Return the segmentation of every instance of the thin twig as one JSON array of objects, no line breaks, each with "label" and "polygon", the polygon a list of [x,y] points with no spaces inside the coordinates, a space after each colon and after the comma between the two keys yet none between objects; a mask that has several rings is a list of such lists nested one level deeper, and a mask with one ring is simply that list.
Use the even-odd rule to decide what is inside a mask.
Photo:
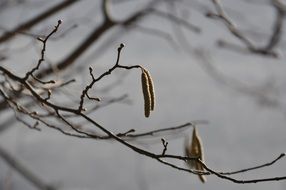
[{"label": "thin twig", "polygon": [[253,170],[259,169],[265,167],[270,166],[274,164],[279,160],[283,158],[285,155],[285,153],[281,153],[277,158],[270,162],[260,165],[253,167],[248,168],[235,171],[229,172],[219,172],[220,174],[227,175],[231,175],[241,173],[247,172]]}]

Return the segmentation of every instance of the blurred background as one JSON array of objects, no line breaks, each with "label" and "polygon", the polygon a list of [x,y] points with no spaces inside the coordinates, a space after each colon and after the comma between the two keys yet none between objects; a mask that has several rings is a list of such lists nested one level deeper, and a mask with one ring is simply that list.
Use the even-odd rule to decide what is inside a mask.
[{"label": "blurred background", "polygon": [[[269,162],[286,151],[286,79],[284,21],[283,2],[267,0],[227,0],[215,4],[211,1],[187,0],[168,1],[126,0],[109,0],[108,14],[113,23],[105,25],[103,1],[82,0],[78,1],[58,0],[0,0],[0,65],[21,76],[34,67],[41,55],[42,44],[37,38],[49,34],[59,19],[63,21],[57,32],[47,42],[45,58],[39,72],[66,61],[72,63],[66,68],[60,71],[51,73],[45,78],[62,81],[76,80],[70,84],[63,86],[50,100],[60,105],[69,106],[78,105],[82,91],[91,81],[88,67],[93,67],[95,77],[105,72],[115,64],[119,43],[125,44],[121,54],[120,65],[141,65],[151,73],[156,91],[156,108],[149,118],[145,118],[140,78],[141,72],[137,69],[128,70],[118,69],[97,83],[90,93],[103,100],[99,103],[86,100],[85,105],[87,109],[106,104],[88,115],[113,133],[125,132],[132,128],[139,132],[181,125],[188,122],[197,123],[197,128],[202,139],[205,152],[205,161],[209,167],[217,171],[232,171],[250,167]],[[165,166],[154,160],[139,154],[112,140],[102,140],[84,139],[67,136],[44,125],[39,125],[40,131],[30,129],[16,118],[21,118],[27,122],[33,124],[32,120],[0,104],[0,148],[6,151],[45,183],[53,185],[60,189],[74,190],[109,189],[168,190],[175,189],[226,189],[241,190],[260,189],[285,190],[286,180],[253,184],[235,184],[212,175],[207,177],[207,182],[202,185],[197,176]],[[184,138],[192,133],[192,128],[160,135],[137,139],[131,142],[140,147],[159,154],[162,150],[161,137],[169,141],[167,154],[184,155]],[[38,189],[6,162],[2,155],[0,159],[0,190],[29,190]],[[232,176],[232,177],[246,180],[286,175],[286,163],[283,159],[272,166]],[[57,11],[30,26],[23,29],[19,27],[59,5],[64,4]],[[73,61],[66,59],[86,41],[91,42]],[[71,118],[87,131],[93,132],[97,130],[78,118]],[[226,17],[231,23],[217,16],[222,7]],[[62,123],[50,117],[48,121],[62,128]],[[2,90],[6,79],[1,72],[0,81]],[[15,31],[8,39],[2,39],[9,31]],[[232,33],[229,29],[234,27],[242,36]],[[139,13],[138,18],[128,21],[134,15]],[[18,101],[24,103],[30,102],[24,98]],[[174,162],[181,166],[185,165],[180,162]],[[2,104],[4,99],[0,97]]]}]

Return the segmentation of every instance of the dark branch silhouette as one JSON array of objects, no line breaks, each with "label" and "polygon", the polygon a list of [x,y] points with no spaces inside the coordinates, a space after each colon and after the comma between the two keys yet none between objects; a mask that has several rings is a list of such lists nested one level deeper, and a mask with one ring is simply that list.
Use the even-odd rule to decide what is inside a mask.
[{"label": "dark branch silhouette", "polygon": [[[64,80],[53,80],[54,75],[69,68],[76,63],[79,58],[110,30],[118,26],[127,30],[136,28],[146,33],[160,37],[174,44],[174,40],[168,32],[139,25],[140,21],[147,16],[155,16],[165,19],[179,28],[177,34],[181,40],[180,45],[187,45],[186,39],[181,29],[185,29],[189,32],[200,33],[202,28],[188,22],[186,19],[177,16],[176,12],[163,11],[156,6],[165,3],[172,8],[174,1],[168,0],[152,0],[144,7],[122,20],[112,19],[109,7],[112,1],[102,0],[101,5],[103,20],[101,24],[96,26],[85,39],[60,61],[44,68],[41,66],[45,63],[48,40],[60,29],[61,19],[48,34],[37,38],[41,45],[40,57],[32,69],[23,72],[24,76],[18,75],[3,65],[0,65],[0,75],[3,79],[0,84],[0,112],[10,110],[14,113],[13,118],[9,118],[0,124],[3,131],[2,126],[11,126],[13,122],[18,122],[31,129],[40,131],[44,126],[55,130],[67,136],[84,139],[101,140],[112,140],[143,156],[150,158],[174,169],[203,177],[207,175],[212,175],[221,179],[241,184],[286,180],[286,176],[251,179],[236,179],[233,174],[243,173],[271,166],[284,157],[284,152],[270,162],[239,170],[227,172],[215,170],[197,156],[185,156],[169,154],[168,147],[170,143],[164,137],[168,135],[182,134],[191,127],[195,127],[200,121],[189,122],[175,126],[142,132],[138,132],[133,128],[115,133],[89,115],[97,110],[113,103],[123,101],[128,95],[110,98],[110,100],[101,102],[101,98],[91,95],[91,90],[105,78],[109,77],[117,70],[128,72],[132,70],[139,70],[145,77],[143,81],[143,92],[145,116],[149,117],[150,111],[154,109],[155,99],[152,80],[149,72],[140,65],[124,65],[120,63],[121,56],[124,45],[120,44],[117,50],[117,55],[114,65],[97,76],[93,72],[93,68],[89,66],[89,73],[91,81],[86,84],[77,100],[70,104],[56,102],[53,98],[63,87],[75,81],[74,79]],[[277,56],[276,49],[283,36],[283,20],[285,16],[285,6],[280,0],[272,0],[272,5],[276,11],[276,18],[273,24],[273,31],[268,37],[264,46],[260,48],[240,30],[228,16],[219,0],[212,0],[216,13],[210,12],[206,16],[220,20],[225,24],[229,32],[244,44],[247,51],[254,54],[266,56]],[[0,43],[4,43],[17,34],[22,33],[43,21],[49,17],[79,1],[75,0],[65,0],[12,30],[4,33],[0,38]],[[0,146],[0,155],[7,163],[35,185],[38,189],[51,189],[55,188],[44,183],[4,150]],[[160,139],[162,144],[162,151],[153,152],[135,145],[136,140],[147,137]],[[198,163],[203,168],[189,168],[174,163],[176,160],[180,163]],[[235,45],[222,41],[220,45],[241,49]],[[223,82],[226,82],[216,73],[213,75]],[[85,129],[85,125],[92,128],[92,132]],[[4,61],[5,55],[0,55],[0,61]],[[87,101],[91,106],[86,109]],[[45,76],[52,79],[46,81]],[[247,91],[256,94],[253,90]]]}]

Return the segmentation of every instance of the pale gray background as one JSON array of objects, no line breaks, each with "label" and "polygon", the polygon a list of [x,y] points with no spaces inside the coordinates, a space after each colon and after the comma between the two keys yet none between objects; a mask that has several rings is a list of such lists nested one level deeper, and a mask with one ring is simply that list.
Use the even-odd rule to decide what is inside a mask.
[{"label": "pale gray background", "polygon": [[[204,142],[206,162],[210,167],[219,171],[229,171],[257,165],[271,160],[286,150],[285,104],[286,92],[286,64],[283,56],[285,48],[281,47],[282,59],[274,59],[239,53],[217,48],[215,41],[220,38],[239,44],[234,37],[229,34],[222,23],[207,18],[203,15],[208,9],[191,10],[190,22],[202,28],[202,34],[186,33],[191,47],[208,49],[212,59],[212,63],[227,79],[232,78],[253,89],[264,89],[266,97],[279,101],[280,107],[264,105],[260,97],[231,85],[225,85],[214,79],[197,58],[188,54],[178,47],[173,48],[165,40],[133,31],[126,33],[107,48],[104,53],[96,54],[86,63],[86,58],[93,55],[94,51],[109,37],[112,32],[105,35],[103,39],[89,50],[85,57],[80,59],[73,68],[87,64],[82,76],[74,76],[80,81],[70,89],[76,96],[80,91],[80,86],[86,84],[89,79],[87,66],[92,65],[98,68],[97,75],[115,63],[117,45],[122,41],[126,45],[122,55],[121,63],[125,65],[141,64],[149,70],[153,76],[157,99],[156,111],[147,119],[143,117],[143,103],[140,84],[140,72],[135,70],[131,71],[119,71],[98,85],[104,86],[118,76],[127,74],[122,83],[107,95],[112,96],[128,93],[133,105],[116,104],[98,111],[93,117],[106,128],[116,131],[125,131],[131,128],[142,131],[182,124],[189,121],[201,119],[209,121],[209,125],[198,125],[199,132]],[[19,123],[2,133],[0,137],[1,144],[46,182],[59,183],[63,189],[120,189],[131,190],[136,189],[145,190],[154,189],[158,190],[189,189],[224,189],[241,190],[260,189],[285,190],[286,182],[271,182],[247,185],[238,185],[210,175],[206,184],[201,184],[197,177],[162,165],[155,161],[140,155],[117,143],[109,141],[84,140],[65,136],[53,130],[46,128],[41,132],[31,130]],[[64,22],[63,27],[73,20],[82,24],[63,38],[51,41],[48,45],[47,56],[51,61],[59,60],[65,52],[69,52],[100,20],[99,4],[89,0],[85,0],[52,17],[33,29],[35,33],[50,28],[61,18]],[[223,3],[240,28],[246,31],[250,29],[263,33],[268,33],[272,30],[270,23],[275,18],[273,8],[263,1],[263,5],[249,4],[244,1],[228,0]],[[58,1],[31,1],[20,6],[13,6],[0,12],[0,25],[8,29],[24,21]],[[17,52],[16,56],[10,56],[8,61],[1,63],[19,73],[36,63],[39,47],[31,46],[31,51]],[[286,161],[282,160],[274,166],[267,168],[234,176],[243,179],[251,179],[286,175]],[[142,23],[150,27],[163,28],[172,34],[172,25],[163,19],[147,17]],[[12,175],[12,189],[30,190],[34,188],[13,170]],[[183,137],[175,140],[169,140],[168,153],[183,154]],[[116,16],[139,7],[140,3],[128,3],[113,9],[113,15]],[[8,44],[10,49],[24,47],[30,39],[20,37]],[[4,162],[0,159],[0,185],[11,170]],[[143,146],[151,150],[161,152],[161,145],[159,140],[154,143]],[[210,1],[205,1],[206,8],[214,9]],[[260,44],[264,39],[258,39],[250,33],[248,34]],[[0,121],[6,116],[1,113]],[[192,132],[187,130],[186,135]]]}]

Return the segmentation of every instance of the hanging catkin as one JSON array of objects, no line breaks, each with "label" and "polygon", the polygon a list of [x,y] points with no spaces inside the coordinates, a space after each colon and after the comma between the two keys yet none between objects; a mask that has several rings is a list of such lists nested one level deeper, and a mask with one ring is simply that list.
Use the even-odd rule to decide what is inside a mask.
[{"label": "hanging catkin", "polygon": [[[185,145],[185,152],[186,156],[191,157],[198,157],[203,163],[204,161],[204,153],[201,138],[200,138],[196,129],[196,127],[194,127],[193,131],[191,145],[188,141]],[[203,166],[196,160],[188,160],[187,163],[191,170],[192,169],[194,169],[203,172],[204,170]],[[206,182],[206,177],[203,175],[198,175],[199,178],[203,183]]]},{"label": "hanging catkin", "polygon": [[153,81],[151,76],[148,70],[144,69],[145,74],[146,73],[148,80],[148,85],[150,94],[151,102],[151,111],[153,111],[155,106],[155,95]]},{"label": "hanging catkin", "polygon": [[142,88],[144,100],[144,103],[145,117],[149,117],[150,116],[150,112],[154,110],[155,101],[155,97],[153,81],[151,76],[149,72],[146,69],[142,68],[141,67],[142,72],[141,77]]},{"label": "hanging catkin", "polygon": [[151,109],[151,97],[149,89],[148,78],[146,72],[145,73],[142,69],[141,79],[143,95],[144,99],[144,103],[145,117],[149,117]]}]

